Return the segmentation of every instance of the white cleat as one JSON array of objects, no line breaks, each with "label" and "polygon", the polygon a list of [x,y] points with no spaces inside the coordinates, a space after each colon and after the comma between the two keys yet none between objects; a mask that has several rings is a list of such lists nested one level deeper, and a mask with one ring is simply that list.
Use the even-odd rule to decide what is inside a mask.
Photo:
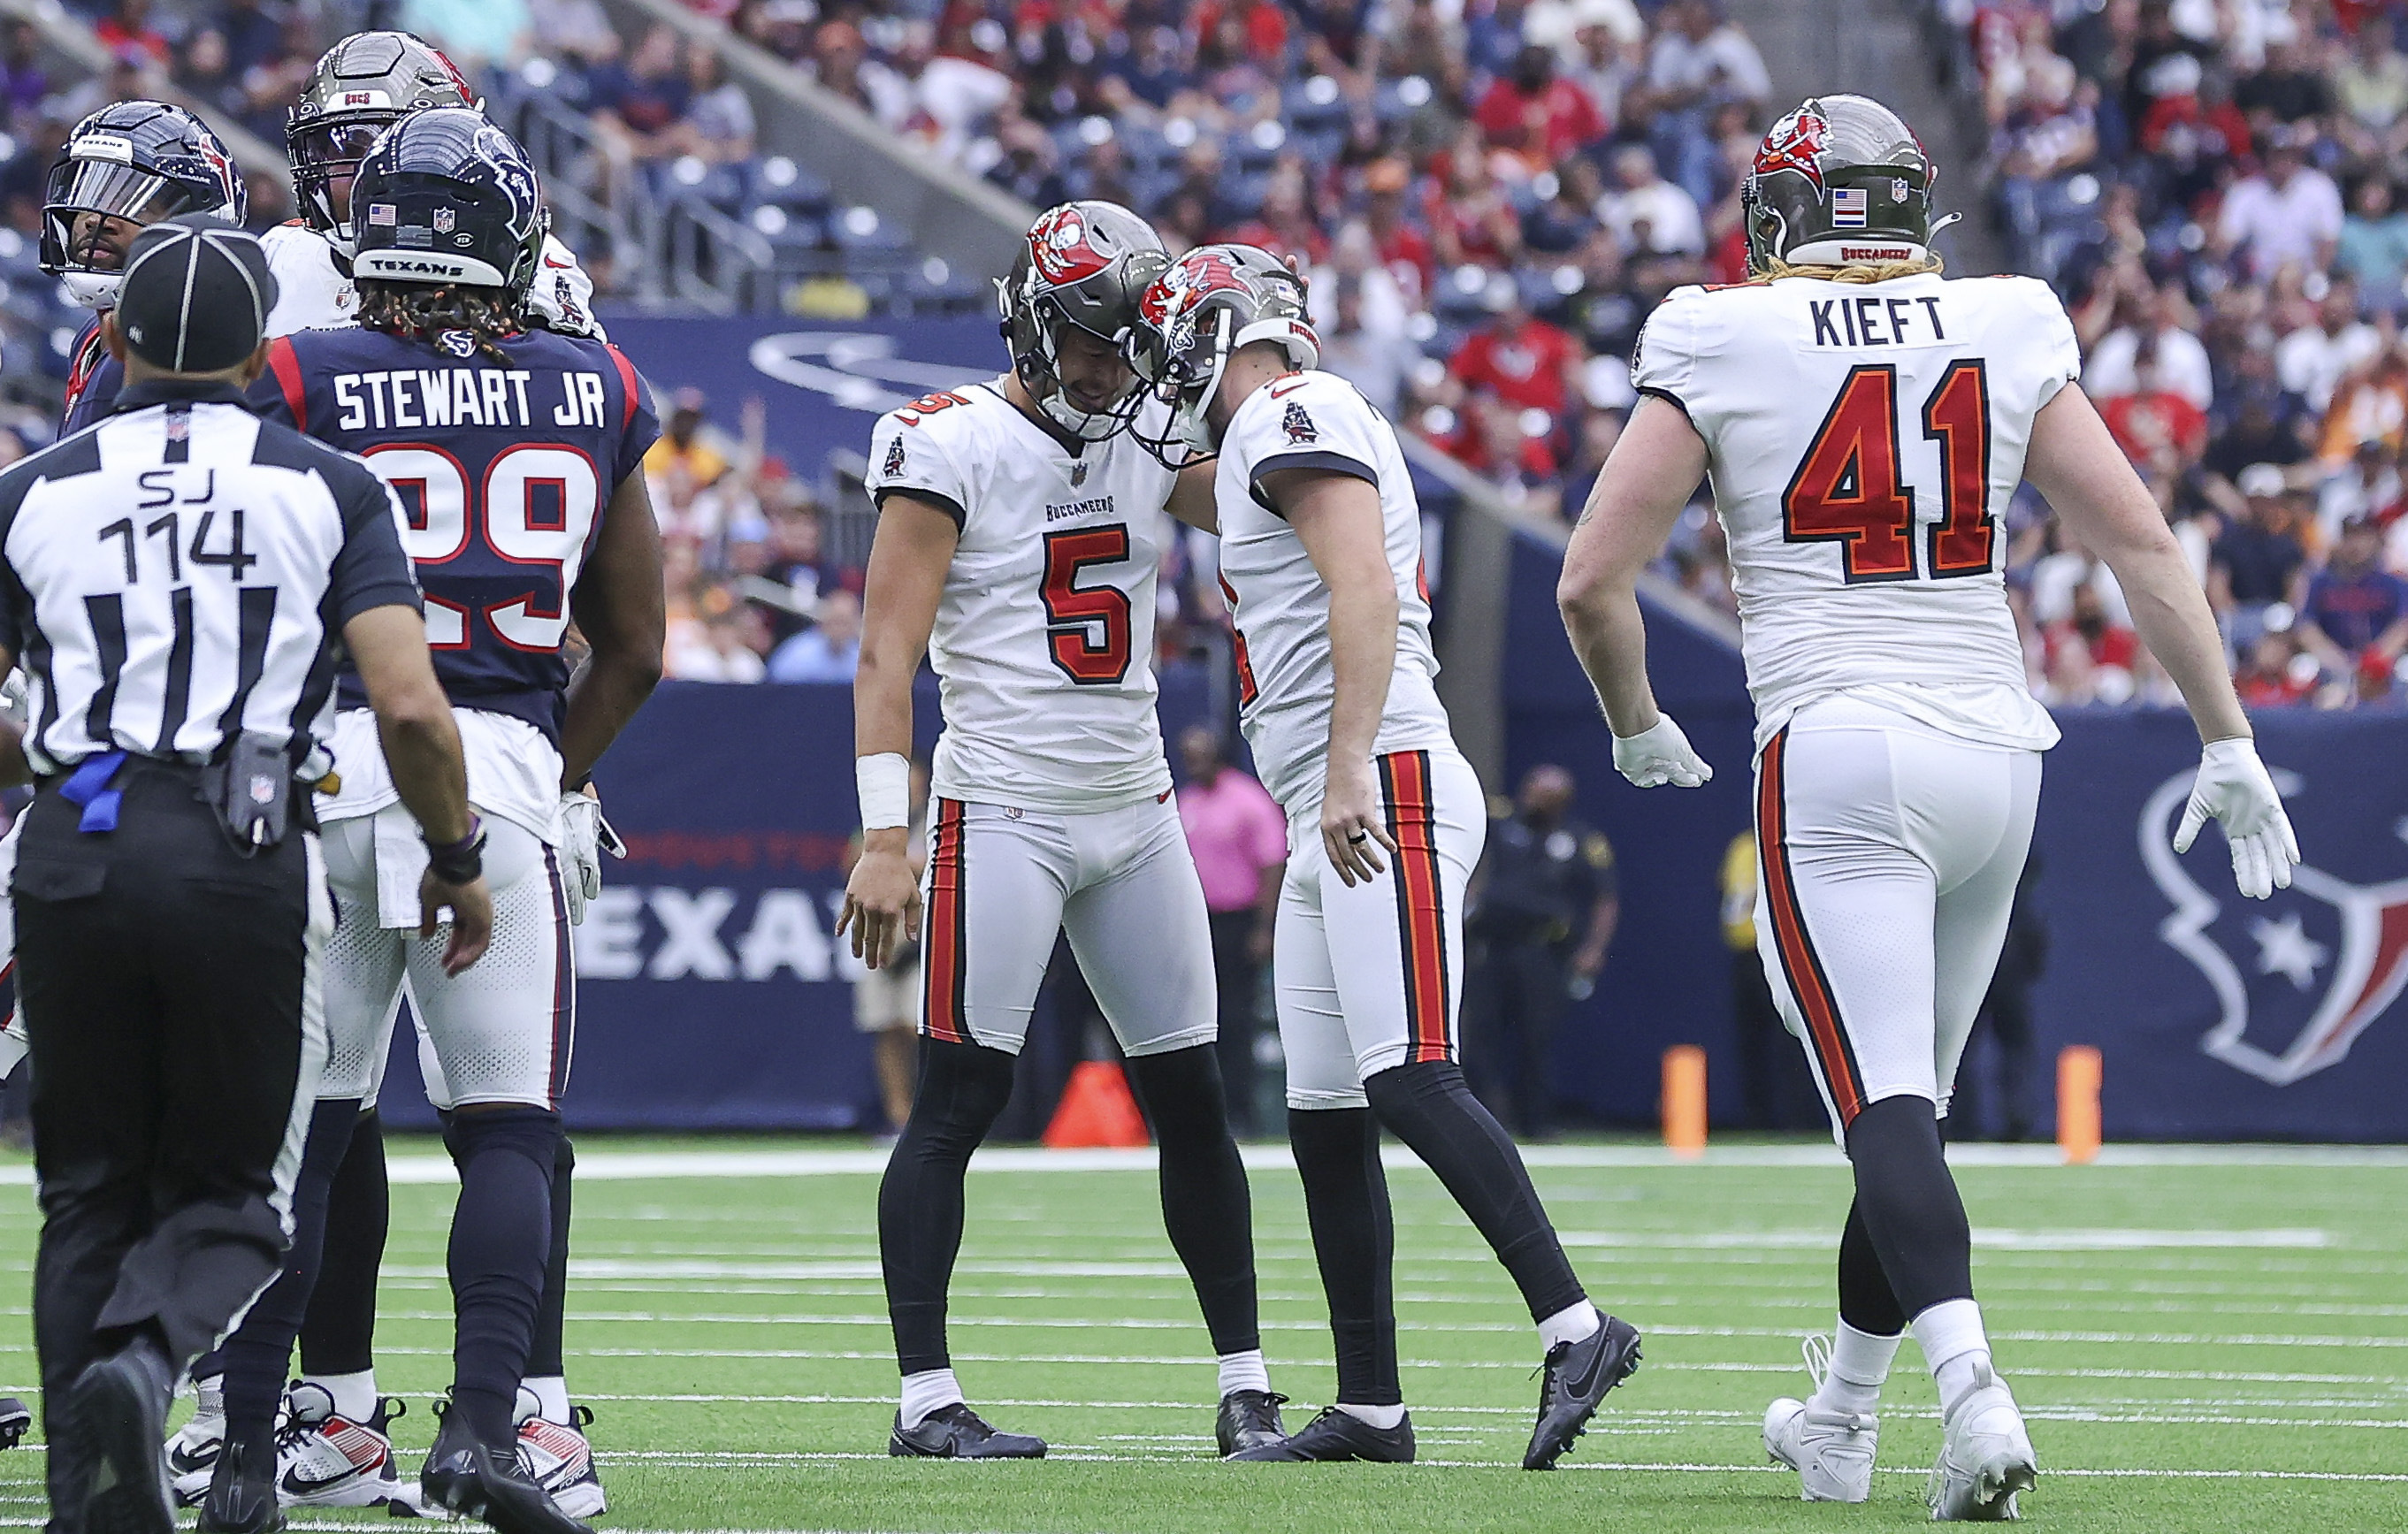
[{"label": "white cleat", "polygon": [[572,1408],[573,1424],[558,1424],[542,1417],[535,1394],[522,1385],[516,1402],[519,1462],[529,1477],[549,1495],[563,1512],[577,1520],[589,1519],[607,1512],[607,1498],[589,1442],[580,1429],[593,1421],[591,1412],[581,1407]]},{"label": "white cleat", "polygon": [[1975,1389],[1964,1398],[1944,1425],[1942,1451],[1928,1483],[1927,1498],[1933,1521],[2017,1521],[2017,1492],[2032,1488],[2037,1479],[2036,1457],[2015,1401],[2005,1383],[1984,1362]]},{"label": "white cleat", "polygon": [[356,1508],[387,1506],[401,1491],[392,1441],[380,1427],[390,1418],[380,1412],[375,1425],[351,1421],[336,1412],[332,1395],[320,1385],[305,1382],[294,1384],[286,1395],[284,1421],[278,1433],[278,1491],[281,1506]]},{"label": "white cleat", "polygon": [[167,1440],[163,1452],[178,1506],[196,1507],[206,1494],[222,1448],[225,1426],[220,1381],[214,1378],[198,1383],[198,1410],[195,1415]]},{"label": "white cleat", "polygon": [[1876,1455],[1879,1418],[1870,1413],[1819,1411],[1798,1399],[1784,1398],[1770,1404],[1761,1428],[1764,1447],[1772,1459],[1799,1472],[1803,1500],[1861,1503],[1869,1499]]},{"label": "white cleat", "polygon": [[[1762,1427],[1762,1442],[1771,1459],[1800,1472],[1803,1500],[1862,1503],[1869,1498],[1878,1440],[1878,1416],[1870,1412],[1822,1411],[1795,1398],[1782,1398],[1768,1406]],[[1814,1334],[1804,1339],[1800,1347],[1807,1371],[1820,1392],[1829,1368],[1830,1342]]]}]

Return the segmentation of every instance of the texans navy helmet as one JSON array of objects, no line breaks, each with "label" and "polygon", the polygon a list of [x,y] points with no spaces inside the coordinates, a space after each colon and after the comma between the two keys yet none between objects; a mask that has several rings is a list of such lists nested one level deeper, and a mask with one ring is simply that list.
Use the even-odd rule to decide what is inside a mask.
[{"label": "texans navy helmet", "polygon": [[352,190],[353,270],[357,279],[393,283],[498,289],[523,295],[538,274],[548,222],[536,174],[517,143],[475,109],[434,107],[405,115],[380,136],[360,163]]},{"label": "texans navy helmet", "polygon": [[182,107],[139,100],[114,104],[91,114],[74,128],[49,173],[45,194],[38,260],[43,270],[60,278],[76,302],[96,308],[113,305],[131,236],[125,226],[146,226],[183,213],[206,214],[238,227],[247,213],[247,200],[239,170],[222,140],[206,123]]}]

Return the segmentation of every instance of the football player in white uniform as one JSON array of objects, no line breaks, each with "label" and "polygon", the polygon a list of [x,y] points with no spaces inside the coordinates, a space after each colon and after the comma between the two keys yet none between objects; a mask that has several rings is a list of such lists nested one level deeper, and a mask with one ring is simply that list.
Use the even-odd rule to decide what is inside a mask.
[{"label": "football player in white uniform", "polygon": [[[320,1088],[323,1100],[359,1102],[361,1113],[329,1195],[322,1261],[300,1342],[302,1376],[287,1400],[288,1431],[280,1435],[279,1484],[287,1506],[369,1506],[410,1497],[395,1468],[385,1426],[404,1404],[377,1391],[373,1350],[376,1295],[389,1208],[379,1104],[393,1018],[382,1032],[333,1054]],[[261,237],[280,294],[265,330],[270,337],[357,323],[351,194],[358,164],[387,127],[418,109],[480,106],[464,77],[440,50],[406,32],[376,31],[349,36],[322,55],[288,118],[286,143],[300,217]],[[592,1413],[570,1403],[563,1372],[563,1322],[574,1152],[565,1137],[555,1161],[550,1269],[535,1349],[520,1404],[520,1455],[530,1474],[574,1518],[604,1512],[608,1502],[581,1428]],[[592,281],[569,251],[548,231],[524,308],[529,320],[557,334],[607,340],[591,309]],[[221,1385],[213,1354],[194,1366],[199,1409],[168,1442],[168,1465],[180,1500],[196,1504],[207,1490],[224,1434]],[[561,848],[574,920],[600,884],[597,848],[609,838],[589,796],[565,796],[561,810],[570,833]],[[421,1072],[438,1109],[450,1106],[438,1062],[420,1021]]]},{"label": "football player in white uniform", "polygon": [[1945,1434],[1928,1496],[1935,1519],[2006,1520],[2038,1469],[2014,1398],[1996,1372],[1971,1280],[1968,1223],[1937,1132],[1968,1033],[1994,970],[2031,832],[2051,720],[2030,696],[2003,582],[1999,513],[2026,477],[2116,574],[2143,638],[2179,686],[2206,747],[2176,845],[2186,849],[2207,818],[2222,821],[2242,893],[2260,898],[2289,881],[2297,842],[2229,679],[2209,607],[2157,509],[2083,394],[2074,331],[2051,290],[2028,278],[1944,280],[1930,248],[1932,166],[1907,124],[1873,100],[1837,94],[1808,101],[1766,136],[1745,190],[1752,282],[1675,291],[1646,323],[1633,373],[1643,398],[1604,468],[1566,554],[1560,595],[1566,623],[1614,735],[1614,765],[1638,786],[1701,784],[1712,773],[1651,696],[1634,581],[1705,476],[1728,537],[1756,725],[1759,952],[1788,1027],[1803,1041],[1856,1182],[1839,1252],[1840,1325],[1812,1399],[1774,1401],[1762,1429],[1769,1452],[1800,1471],[1806,1498],[1863,1501],[1874,1469],[1879,1388],[1910,1326],[1939,1383]]},{"label": "football player in white uniform", "polygon": [[1541,1403],[1524,1468],[1548,1469],[1582,1432],[1605,1394],[1639,1364],[1639,1333],[1592,1305],[1566,1257],[1512,1141],[1463,1082],[1456,1035],[1464,892],[1485,835],[1485,798],[1435,692],[1417,500],[1394,430],[1349,382],[1321,371],[1299,281],[1264,251],[1225,244],[1189,251],[1149,291],[1140,312],[1139,366],[1172,413],[1150,444],[1169,463],[1217,453],[1215,497],[1223,580],[1236,616],[1242,721],[1260,775],[1289,818],[1290,854],[1276,919],[1273,962],[1279,1028],[1287,1061],[1290,1132],[1330,1311],[1338,1369],[1338,1401],[1291,1439],[1240,1455],[1241,1459],[1410,1461],[1415,1443],[1398,1384],[1390,1276],[1395,1240],[1378,1145],[1384,1125],[1435,1170],[1518,1284],[1546,1347]]},{"label": "football player in white uniform", "polygon": [[[1260,1349],[1247,1181],[1228,1127],[1215,1051],[1216,1004],[1206,903],[1170,793],[1152,674],[1157,567],[1166,509],[1210,525],[1210,475],[1173,476],[1127,435],[1141,398],[1123,351],[1141,294],[1168,260],[1147,223],[1112,203],[1077,202],[1049,209],[1033,226],[1000,295],[1013,371],[891,411],[873,428],[867,484],[882,511],[868,567],[855,711],[864,851],[849,881],[840,925],[873,969],[926,920],[922,953],[923,1073],[880,1192],[880,1237],[903,1389],[888,1448],[896,1456],[1039,1457],[1041,1440],[996,1431],[966,1405],[945,1345],[946,1293],[962,1230],[964,1168],[1010,1095],[1014,1066],[1057,934],[1064,932],[1126,1056],[1128,1079],[1158,1140],[1164,1222],[1197,1291],[1221,1369],[1217,1441],[1226,1455],[1284,1436]],[[912,680],[924,652],[941,680],[944,724],[934,750],[930,848],[923,891],[906,852]]]},{"label": "football player in white uniform", "polygon": [[[270,229],[261,237],[280,294],[266,328],[270,337],[355,323],[359,302],[349,262],[355,248],[349,194],[358,163],[383,130],[410,111],[431,107],[482,107],[462,74],[440,50],[408,32],[376,31],[349,36],[322,56],[287,119],[286,142],[300,218]],[[528,317],[554,333],[608,340],[607,333],[592,312],[593,281],[566,245],[547,232],[540,268],[527,299]]]}]

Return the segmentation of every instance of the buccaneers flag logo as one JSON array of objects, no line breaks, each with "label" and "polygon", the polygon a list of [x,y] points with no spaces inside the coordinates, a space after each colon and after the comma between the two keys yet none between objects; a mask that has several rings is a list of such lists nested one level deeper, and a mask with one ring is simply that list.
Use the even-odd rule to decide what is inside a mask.
[{"label": "buccaneers flag logo", "polygon": [[1820,195],[1826,189],[1819,164],[1828,130],[1828,122],[1810,106],[1799,108],[1776,123],[1765,137],[1754,163],[1754,171],[1758,177],[1784,170],[1797,171],[1806,177]]},{"label": "buccaneers flag logo", "polygon": [[1144,294],[1140,301],[1140,320],[1158,330],[1208,294],[1222,291],[1254,292],[1252,284],[1226,255],[1210,246],[1186,254]]}]

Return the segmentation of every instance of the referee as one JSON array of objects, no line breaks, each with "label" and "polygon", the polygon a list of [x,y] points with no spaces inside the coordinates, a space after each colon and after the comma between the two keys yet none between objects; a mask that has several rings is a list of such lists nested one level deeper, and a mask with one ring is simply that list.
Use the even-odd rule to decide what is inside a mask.
[{"label": "referee", "polygon": [[172,1534],[160,1444],[172,1383],[272,1278],[287,1243],[291,1181],[325,1045],[318,965],[333,924],[303,771],[343,644],[372,701],[395,785],[433,848],[423,910],[454,913],[445,964],[456,973],[482,953],[492,921],[459,741],[431,663],[394,498],[363,462],[249,414],[242,390],[264,367],[263,323],[277,293],[256,239],[197,217],[150,226],[130,247],[119,306],[103,323],[127,381],[108,418],[0,473],[0,667],[21,657],[31,679],[30,726],[0,725],[0,781],[36,781],[12,878],[21,993],[34,1059],[33,1120],[42,1224],[34,1311],[48,1428],[52,1528],[88,1534]]}]

